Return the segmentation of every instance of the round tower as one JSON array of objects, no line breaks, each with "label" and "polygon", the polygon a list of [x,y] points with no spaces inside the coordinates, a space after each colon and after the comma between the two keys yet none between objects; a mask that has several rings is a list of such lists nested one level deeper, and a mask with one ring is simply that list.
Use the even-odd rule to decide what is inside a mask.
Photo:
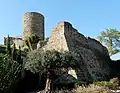
[{"label": "round tower", "polygon": [[32,36],[30,35],[35,35],[35,34],[41,39],[39,40],[44,40],[44,16],[42,14],[35,12],[28,12],[24,14],[23,19],[23,40],[27,37]]}]

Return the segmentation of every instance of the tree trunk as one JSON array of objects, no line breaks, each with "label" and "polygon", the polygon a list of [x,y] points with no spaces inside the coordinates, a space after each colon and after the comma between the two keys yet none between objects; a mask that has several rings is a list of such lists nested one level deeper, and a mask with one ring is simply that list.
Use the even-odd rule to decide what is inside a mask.
[{"label": "tree trunk", "polygon": [[45,89],[45,93],[50,93],[50,92],[51,88],[50,90],[51,81],[49,77],[49,74],[47,74],[47,77]]},{"label": "tree trunk", "polygon": [[113,46],[112,39],[108,39],[111,41],[109,41],[110,47],[109,45],[110,49],[109,47],[110,51],[110,56],[114,55],[113,54]]}]

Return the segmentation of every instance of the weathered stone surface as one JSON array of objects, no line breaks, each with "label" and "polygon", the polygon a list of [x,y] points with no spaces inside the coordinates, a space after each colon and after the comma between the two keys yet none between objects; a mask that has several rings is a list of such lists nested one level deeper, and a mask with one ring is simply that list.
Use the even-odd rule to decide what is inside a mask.
[{"label": "weathered stone surface", "polygon": [[40,40],[44,40],[44,16],[42,14],[35,12],[28,12],[24,14],[23,19],[23,39],[24,41],[25,37],[32,36],[30,35],[36,34],[39,38]]},{"label": "weathered stone surface", "polygon": [[[14,37],[9,37],[10,39],[10,45],[16,44],[15,45],[18,50],[20,45],[21,48],[24,47],[24,40],[23,42],[22,38]],[[4,45],[6,45],[6,42],[8,37],[4,37]]]},{"label": "weathered stone surface", "polygon": [[24,41],[21,39],[17,38],[12,42],[14,42],[17,49],[19,49],[19,45],[21,48],[24,47]]},{"label": "weathered stone surface", "polygon": [[37,49],[41,48],[46,45],[48,41],[47,40],[45,41],[39,41],[37,44]]},{"label": "weathered stone surface", "polygon": [[120,77],[120,60],[115,60],[117,61],[113,60],[110,62],[111,75],[110,73],[111,78],[118,77]]},{"label": "weathered stone surface", "polygon": [[[81,80],[81,79],[84,80],[92,79],[93,80],[104,80],[108,78],[110,72],[109,67],[107,63],[107,59],[104,57],[108,57],[109,60],[109,55],[107,49],[97,41],[95,39],[83,37],[85,36],[81,34],[74,28],[73,28],[71,24],[67,22],[59,22],[55,28],[53,29],[52,34],[47,43],[48,44],[44,46],[43,49],[47,50],[54,49],[58,51],[62,50],[69,51],[73,51],[81,55],[80,62],[80,67],[78,73],[78,79]],[[103,58],[100,57],[102,56]]]}]

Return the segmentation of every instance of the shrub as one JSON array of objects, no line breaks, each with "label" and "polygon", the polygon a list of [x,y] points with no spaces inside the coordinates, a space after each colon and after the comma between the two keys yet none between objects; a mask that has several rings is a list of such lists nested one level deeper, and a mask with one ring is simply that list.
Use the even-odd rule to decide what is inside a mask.
[{"label": "shrub", "polygon": [[85,87],[86,86],[81,86],[76,89],[76,93],[108,93],[109,90],[108,87],[96,85],[94,84],[90,84],[89,86]]},{"label": "shrub", "polygon": [[117,78],[114,78],[109,81],[103,81],[99,82],[101,81],[95,82],[94,83],[95,85],[104,86],[109,88],[110,89],[114,89],[112,90],[118,89],[118,82],[119,82]]},{"label": "shrub", "polygon": [[18,76],[20,72],[21,68],[21,64],[20,66],[16,61],[14,61],[8,56],[1,54],[0,55],[0,92],[5,93],[12,93],[10,92],[13,87],[17,82],[19,80]]}]

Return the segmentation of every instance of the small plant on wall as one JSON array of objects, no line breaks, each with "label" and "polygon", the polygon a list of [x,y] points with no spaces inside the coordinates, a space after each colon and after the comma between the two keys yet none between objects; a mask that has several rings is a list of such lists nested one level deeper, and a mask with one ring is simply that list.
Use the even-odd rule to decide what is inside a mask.
[{"label": "small plant on wall", "polygon": [[29,50],[30,51],[31,51],[35,48],[33,48],[33,44],[37,44],[39,40],[39,37],[35,34],[36,35],[32,35],[28,37],[27,38],[26,36],[24,41]]}]

